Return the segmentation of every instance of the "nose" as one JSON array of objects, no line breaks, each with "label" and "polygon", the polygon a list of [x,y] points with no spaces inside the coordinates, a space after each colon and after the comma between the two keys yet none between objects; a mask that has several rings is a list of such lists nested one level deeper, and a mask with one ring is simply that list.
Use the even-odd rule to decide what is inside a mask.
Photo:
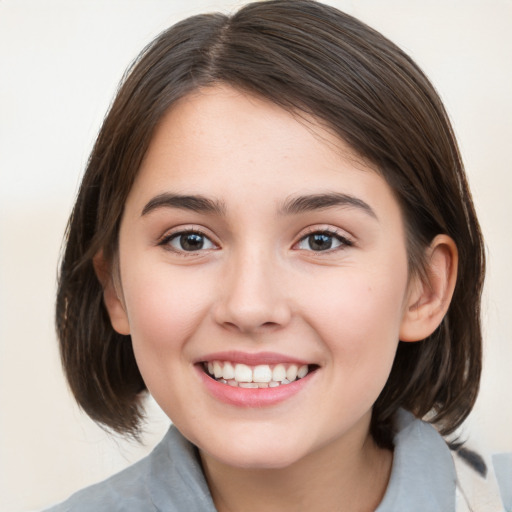
[{"label": "nose", "polygon": [[220,292],[214,308],[214,316],[216,322],[226,328],[248,334],[254,334],[277,330],[286,326],[289,322],[292,314],[287,296],[287,289],[282,270],[269,252],[257,249],[249,249],[233,257],[226,265],[227,270],[224,275],[220,284]]}]

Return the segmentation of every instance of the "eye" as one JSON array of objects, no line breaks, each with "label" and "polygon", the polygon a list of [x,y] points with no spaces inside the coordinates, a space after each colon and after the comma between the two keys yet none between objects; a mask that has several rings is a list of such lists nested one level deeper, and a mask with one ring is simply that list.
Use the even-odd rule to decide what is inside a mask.
[{"label": "eye", "polygon": [[304,237],[298,242],[297,247],[298,249],[317,252],[333,250],[347,246],[352,246],[353,244],[350,240],[334,232],[324,230],[311,233]]},{"label": "eye", "polygon": [[207,236],[202,233],[194,231],[182,231],[184,232],[175,233],[163,239],[160,244],[168,247],[176,252],[192,252],[211,249],[216,249],[217,247]]}]

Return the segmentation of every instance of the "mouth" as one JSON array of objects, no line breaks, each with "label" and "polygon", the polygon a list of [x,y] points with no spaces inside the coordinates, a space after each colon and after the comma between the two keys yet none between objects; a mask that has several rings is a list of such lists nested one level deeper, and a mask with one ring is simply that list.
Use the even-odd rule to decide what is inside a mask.
[{"label": "mouth", "polygon": [[218,382],[229,386],[250,389],[255,389],[276,388],[285,386],[302,379],[318,369],[318,365],[312,364],[301,364],[289,363],[267,364],[249,365],[230,361],[215,360],[211,361],[205,361],[201,363],[204,373],[211,378]]}]

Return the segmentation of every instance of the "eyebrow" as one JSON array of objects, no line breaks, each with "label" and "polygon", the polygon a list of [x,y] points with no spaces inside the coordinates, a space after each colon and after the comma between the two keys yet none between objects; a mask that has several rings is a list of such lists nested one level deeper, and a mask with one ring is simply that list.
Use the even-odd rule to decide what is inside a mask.
[{"label": "eyebrow", "polygon": [[219,215],[225,215],[226,207],[221,201],[217,201],[200,195],[184,195],[168,193],[163,193],[152,198],[144,207],[141,214],[143,216],[157,209],[164,208],[175,208],[193,211],[200,213],[211,213]]},{"label": "eyebrow", "polygon": [[334,207],[346,207],[359,209],[375,219],[379,220],[375,212],[368,203],[354,196],[347,194],[332,192],[330,193],[324,193],[294,197],[288,198],[280,209],[279,213],[283,215],[290,215],[299,214],[312,211],[326,209]]},{"label": "eyebrow", "polygon": [[[281,215],[295,215],[312,211],[321,210],[336,207],[343,207],[356,208],[361,210],[377,220],[379,219],[373,209],[364,201],[354,196],[347,194],[333,192],[329,193],[324,193],[298,196],[287,199],[279,209],[278,213]],[[144,207],[141,214],[143,216],[157,209],[164,208],[177,208],[202,213],[212,213],[223,217],[226,213],[226,208],[223,202],[200,195],[185,195],[170,193],[163,193],[152,198]]]}]

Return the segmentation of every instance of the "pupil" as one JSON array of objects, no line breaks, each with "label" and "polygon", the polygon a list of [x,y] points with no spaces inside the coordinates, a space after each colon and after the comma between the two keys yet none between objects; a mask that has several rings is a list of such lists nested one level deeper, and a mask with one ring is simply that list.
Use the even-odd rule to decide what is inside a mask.
[{"label": "pupil", "polygon": [[309,237],[309,244],[312,249],[318,251],[327,250],[332,247],[332,237],[328,235],[324,234],[314,234]]},{"label": "pupil", "polygon": [[180,236],[180,244],[184,250],[193,251],[198,250],[202,248],[204,244],[204,240],[202,235],[192,233],[188,233],[190,234],[185,234]]}]

